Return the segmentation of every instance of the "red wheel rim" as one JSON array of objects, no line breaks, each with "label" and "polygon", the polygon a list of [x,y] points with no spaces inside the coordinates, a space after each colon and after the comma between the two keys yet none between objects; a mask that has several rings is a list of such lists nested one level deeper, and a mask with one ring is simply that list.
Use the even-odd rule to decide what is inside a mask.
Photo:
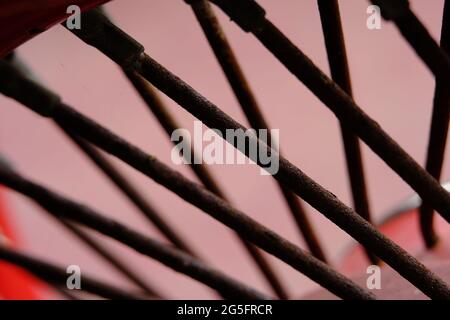
[{"label": "red wheel rim", "polygon": [[13,1],[5,0],[0,0],[0,57],[2,57],[39,33],[44,31],[67,18],[67,8],[71,5],[78,5],[83,10],[87,10],[105,3],[111,0],[17,0]]}]

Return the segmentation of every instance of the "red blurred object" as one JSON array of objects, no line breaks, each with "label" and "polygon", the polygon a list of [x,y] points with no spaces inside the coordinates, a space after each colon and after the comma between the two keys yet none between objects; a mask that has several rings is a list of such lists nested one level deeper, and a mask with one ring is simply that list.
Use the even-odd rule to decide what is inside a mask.
[{"label": "red blurred object", "polygon": [[67,18],[67,8],[71,5],[78,5],[83,10],[87,10],[110,1],[111,0],[0,0],[0,58],[4,56],[17,47],[31,38]]},{"label": "red blurred object", "polygon": [[[436,214],[434,226],[440,240],[438,245],[432,250],[427,250],[422,239],[420,232],[419,214],[415,208],[392,216],[379,226],[378,230],[399,245],[408,252],[423,261],[423,260],[432,258],[437,260],[450,261],[450,252],[446,252],[441,248],[445,245],[450,245],[450,235],[447,222],[440,216]],[[367,267],[368,263],[362,246],[356,245],[346,254],[339,268],[343,273],[351,276],[356,274]]]},{"label": "red blurred object", "polygon": [[[10,264],[0,261],[0,299],[28,300],[37,299],[39,298],[37,291],[42,284],[26,272]],[[1,238],[0,242],[5,242],[6,245],[17,246],[18,242],[17,234],[14,232],[10,222],[7,218],[5,202],[2,198],[2,191],[0,187],[0,236]]]},{"label": "red blurred object", "polygon": [[[437,214],[435,218],[435,230],[439,236],[439,240],[436,246],[430,250],[426,248],[420,235],[419,216],[416,209],[411,209],[406,211],[398,213],[388,217],[378,228],[382,233],[413,255],[430,270],[446,281],[450,280],[450,232],[447,222]],[[420,300],[428,298],[386,264],[382,263],[381,268],[382,289],[373,291],[379,299],[410,300]],[[344,274],[350,277],[358,284],[364,288],[368,276],[365,270],[371,264],[365,256],[363,247],[359,244],[351,247],[350,250],[346,251],[338,265],[338,270]],[[336,299],[338,298],[326,290],[320,289],[302,298],[311,299]]]}]

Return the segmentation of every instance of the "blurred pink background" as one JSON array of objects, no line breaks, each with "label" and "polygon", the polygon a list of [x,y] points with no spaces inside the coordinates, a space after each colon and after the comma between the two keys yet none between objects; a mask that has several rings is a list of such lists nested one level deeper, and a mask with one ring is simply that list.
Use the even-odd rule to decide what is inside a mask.
[{"label": "blurred pink background", "polygon": [[[383,21],[381,30],[370,31],[366,27],[368,1],[346,0],[340,2],[356,102],[372,117],[420,163],[424,162],[430,122],[434,82],[433,77],[392,25]],[[173,165],[170,160],[171,144],[154,118],[115,65],[95,50],[83,44],[59,25],[21,46],[18,53],[44,82],[59,93],[68,103],[195,180],[188,168]],[[218,10],[216,10],[254,91],[272,128],[280,129],[280,144],[287,158],[350,206],[350,196],[338,124],[332,113],[299,82],[251,35],[244,33]],[[38,117],[16,103],[0,96],[0,152],[10,159],[19,170],[50,187],[87,204],[141,231],[160,236],[74,145],[49,121]],[[109,13],[121,27],[145,45],[148,53],[241,123],[248,125],[191,10],[182,0],[115,0],[105,6]],[[269,290],[232,233],[224,227],[162,187],[114,160],[150,199],[207,260],[230,275],[263,290]],[[8,191],[7,198],[14,214],[13,221],[25,242],[27,251],[62,265],[76,264],[81,266],[82,271],[124,286],[128,283],[26,199]],[[235,205],[252,217],[296,243],[304,247],[272,177],[260,176],[256,166],[236,165],[211,167]],[[271,20],[322,69],[329,73],[316,0],[259,0]],[[208,289],[107,239],[101,239],[130,262],[136,270],[171,298],[212,298]],[[364,156],[371,206],[376,222],[388,210],[413,193],[386,165],[364,145]],[[309,214],[331,260],[336,263],[344,249],[352,242],[351,238],[308,206]],[[412,0],[412,7],[437,40],[440,32],[443,0]],[[277,260],[271,259],[292,296],[298,297],[316,287],[312,282]],[[168,99],[163,97],[184,128],[192,130],[194,118]],[[442,180],[450,179],[450,166],[446,163]]]}]

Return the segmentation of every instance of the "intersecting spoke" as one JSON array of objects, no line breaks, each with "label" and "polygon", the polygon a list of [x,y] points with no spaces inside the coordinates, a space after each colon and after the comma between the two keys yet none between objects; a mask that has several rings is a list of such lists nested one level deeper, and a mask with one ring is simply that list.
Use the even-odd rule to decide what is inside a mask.
[{"label": "intersecting spoke", "polygon": [[[352,96],[352,88],[348,63],[338,1],[336,0],[317,0],[320,14],[327,52],[332,78],[349,96]],[[356,212],[369,222],[372,223],[370,212],[365,178],[359,139],[348,127],[341,123],[341,133],[344,146],[347,167],[353,199],[354,208]],[[378,258],[366,249],[366,253],[370,261],[376,265],[378,262]]]},{"label": "intersecting spoke", "polygon": [[[442,81],[440,78],[436,78],[436,84],[432,117],[428,147],[426,162],[426,170],[439,181],[441,175],[445,154],[450,118],[450,105],[449,82]],[[433,208],[429,203],[424,202],[419,210],[422,235],[426,245],[430,248],[437,243],[437,236],[433,228]],[[447,52],[450,52],[450,0],[445,0],[444,13],[441,35],[441,48]]]},{"label": "intersecting spoke", "polygon": [[[3,260],[20,267],[49,283],[59,286],[66,286],[67,274],[65,269],[51,264],[22,253],[17,252],[0,244],[0,260]],[[109,299],[141,300],[144,296],[139,296],[93,278],[88,275],[83,274],[83,290],[100,296]]]},{"label": "intersecting spoke", "polygon": [[[270,130],[267,122],[262,113],[254,95],[230,46],[222,29],[209,4],[206,0],[194,0],[189,1],[198,20],[235,94],[252,128]],[[325,255],[303,207],[297,196],[290,191],[281,184],[279,184],[280,189],[284,197],[298,228],[303,236],[309,249],[314,256],[326,263]],[[268,141],[268,145],[271,146],[271,138],[269,134]]]}]

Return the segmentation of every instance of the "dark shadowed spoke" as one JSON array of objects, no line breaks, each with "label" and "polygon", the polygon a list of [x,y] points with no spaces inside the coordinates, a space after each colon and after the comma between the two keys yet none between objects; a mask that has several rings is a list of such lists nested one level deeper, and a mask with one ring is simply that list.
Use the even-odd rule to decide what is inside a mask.
[{"label": "dark shadowed spoke", "polygon": [[408,42],[433,73],[444,82],[447,83],[447,88],[450,83],[450,58],[444,49],[443,51],[425,27],[410,8],[408,0],[370,0],[376,5],[380,7],[381,13],[386,20],[392,20],[396,25],[403,36]]},{"label": "dark shadowed spoke", "polygon": [[94,251],[101,257],[111,264],[115,269],[127,279],[134,284],[143,291],[143,293],[151,297],[162,299],[163,297],[157,292],[160,291],[152,287],[145,281],[144,281],[141,276],[136,275],[136,271],[132,270],[128,265],[117,256],[112,253],[109,249],[104,246],[94,238],[87,232],[72,224],[63,220],[59,220],[65,227],[90,248]]},{"label": "dark shadowed spoke", "polygon": [[[345,43],[340,14],[339,5],[337,0],[318,0],[318,4],[322,25],[323,31],[332,78],[349,96],[353,96]],[[372,224],[370,212],[362,158],[359,139],[348,127],[341,123],[341,131],[346,159],[347,169],[353,198],[354,210]],[[378,258],[366,249],[366,253],[369,259],[372,263],[377,264]]]},{"label": "dark shadowed spoke", "polygon": [[[35,258],[12,250],[4,246],[0,246],[0,259],[20,267],[24,269],[45,281],[56,286],[66,286],[67,280],[67,276],[66,269],[51,264]],[[139,300],[144,298],[121,289],[97,280],[83,273],[82,280],[82,290],[95,294],[108,299],[122,299],[129,300],[134,299]]]},{"label": "dark shadowed spoke", "polygon": [[[436,77],[436,84],[431,125],[426,162],[426,168],[428,172],[438,180],[440,179],[444,160],[450,119],[450,96],[448,82],[443,81]],[[433,228],[433,207],[425,201],[420,208],[420,219],[422,235],[427,247],[432,247],[437,241],[437,236]],[[447,52],[450,52],[450,0],[445,1],[442,29],[441,34],[441,48]]]}]

